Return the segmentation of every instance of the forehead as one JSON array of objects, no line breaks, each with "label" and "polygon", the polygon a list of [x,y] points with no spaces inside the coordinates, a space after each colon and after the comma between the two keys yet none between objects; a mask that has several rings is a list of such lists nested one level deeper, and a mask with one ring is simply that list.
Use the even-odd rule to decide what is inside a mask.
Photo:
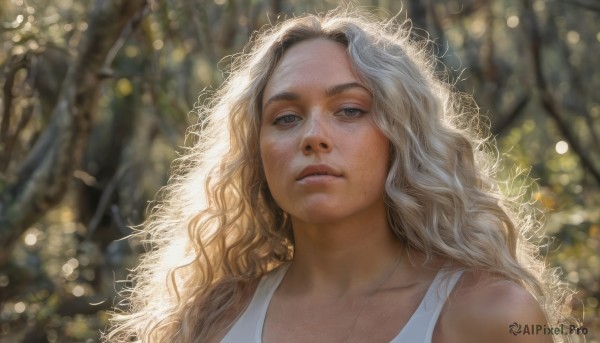
[{"label": "forehead", "polygon": [[315,89],[326,88],[332,85],[355,82],[359,82],[348,54],[346,48],[343,44],[324,38],[319,38],[298,43],[287,50],[275,68],[265,88],[263,102],[272,94],[283,91],[292,91],[306,86]]}]

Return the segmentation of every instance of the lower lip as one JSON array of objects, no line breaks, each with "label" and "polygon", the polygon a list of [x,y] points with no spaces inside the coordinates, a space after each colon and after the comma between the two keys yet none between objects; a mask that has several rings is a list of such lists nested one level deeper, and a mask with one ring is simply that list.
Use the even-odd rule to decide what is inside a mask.
[{"label": "lower lip", "polygon": [[340,177],[331,175],[310,175],[298,180],[298,183],[308,185],[313,185],[326,184],[334,181],[340,179]]}]

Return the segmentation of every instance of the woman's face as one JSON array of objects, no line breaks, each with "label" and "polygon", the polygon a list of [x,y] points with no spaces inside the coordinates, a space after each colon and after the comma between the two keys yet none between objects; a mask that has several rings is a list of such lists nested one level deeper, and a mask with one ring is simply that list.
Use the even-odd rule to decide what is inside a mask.
[{"label": "woman's face", "polygon": [[364,215],[379,215],[384,212],[384,184],[388,169],[388,140],[375,125],[371,111],[372,96],[354,73],[347,52],[342,44],[325,39],[315,39],[296,44],[286,52],[276,67],[263,92],[262,105],[262,122],[260,132],[260,151],[267,182],[272,195],[279,206],[296,220],[312,223],[329,223]]}]

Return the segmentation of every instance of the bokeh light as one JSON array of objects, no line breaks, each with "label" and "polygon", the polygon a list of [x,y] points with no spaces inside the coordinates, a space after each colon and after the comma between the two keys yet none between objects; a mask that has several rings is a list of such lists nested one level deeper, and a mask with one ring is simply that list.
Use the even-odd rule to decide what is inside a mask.
[{"label": "bokeh light", "polygon": [[558,154],[564,154],[569,150],[569,146],[567,142],[563,141],[556,142],[555,149]]}]

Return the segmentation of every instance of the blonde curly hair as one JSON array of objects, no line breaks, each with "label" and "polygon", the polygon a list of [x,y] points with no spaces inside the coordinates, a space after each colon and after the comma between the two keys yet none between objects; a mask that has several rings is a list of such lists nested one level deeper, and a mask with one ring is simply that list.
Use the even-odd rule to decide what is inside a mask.
[{"label": "blonde curly hair", "polygon": [[398,23],[395,18],[385,21],[355,9],[343,8],[321,15],[307,15],[286,20],[255,35],[247,51],[235,57],[230,75],[208,103],[198,108],[202,121],[188,132],[197,141],[178,162],[169,183],[140,233],[150,247],[133,276],[134,285],[128,296],[128,311],[113,315],[111,331],[103,338],[110,341],[177,342],[200,342],[215,334],[215,324],[234,315],[235,307],[255,286],[260,277],[294,258],[294,240],[290,219],[277,205],[269,191],[262,168],[259,147],[262,92],[273,70],[287,49],[299,42],[317,38],[325,38],[345,45],[357,74],[374,96],[372,110],[378,126],[390,142],[390,168],[385,184],[385,196],[389,223],[395,234],[405,245],[430,257],[449,259],[460,268],[488,270],[520,284],[536,297],[552,323],[560,319],[560,299],[556,280],[536,255],[537,247],[526,238],[540,226],[530,213],[522,210],[522,204],[502,194],[493,176],[493,154],[479,130],[477,109],[468,98],[454,91],[443,75],[436,74],[436,59],[427,48],[428,40],[415,40],[408,22]]}]

